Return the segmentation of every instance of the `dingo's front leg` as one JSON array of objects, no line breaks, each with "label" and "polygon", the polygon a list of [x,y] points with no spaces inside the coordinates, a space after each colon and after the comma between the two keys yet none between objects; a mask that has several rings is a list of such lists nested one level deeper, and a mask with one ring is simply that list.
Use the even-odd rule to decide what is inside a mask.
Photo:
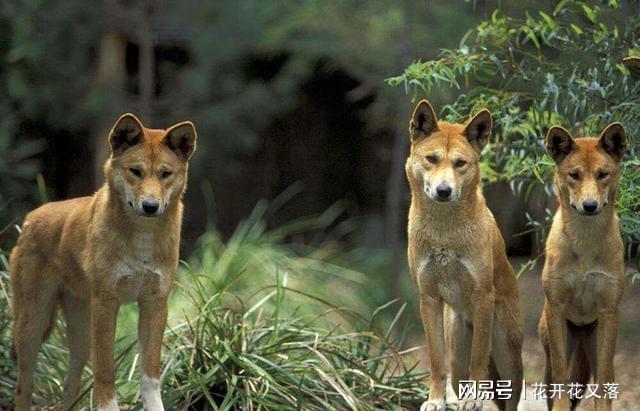
[{"label": "dingo's front leg", "polygon": [[[487,379],[491,346],[495,299],[493,287],[480,285],[473,294],[472,299],[474,301],[473,314],[473,332],[470,357],[469,371],[470,379],[477,382],[481,380]],[[483,405],[480,399],[462,399],[458,406],[458,410],[471,411],[477,411],[482,409]],[[492,278],[491,274],[488,278]]]},{"label": "dingo's front leg", "polygon": [[596,399],[596,411],[611,411],[611,399],[606,398],[603,390],[604,384],[614,383],[614,368],[613,364],[619,321],[619,313],[616,309],[603,312],[598,318],[597,333],[597,373],[595,380],[599,387],[599,394],[601,398]]},{"label": "dingo's front leg", "polygon": [[[569,383],[567,356],[567,328],[566,321],[561,313],[564,309],[555,305],[546,300],[543,312],[545,318],[549,343],[549,352],[551,359],[551,371],[552,383],[565,385]],[[569,411],[571,406],[568,396],[563,396],[553,400],[553,411]]]},{"label": "dingo's front leg", "polygon": [[141,352],[143,373],[141,383],[141,395],[143,403],[145,409],[151,411],[164,411],[161,395],[160,372],[160,366],[162,342],[168,314],[167,305],[167,298],[162,296],[140,300],[139,305],[139,336]]},{"label": "dingo's front leg", "polygon": [[115,393],[115,382],[114,343],[115,336],[117,315],[119,308],[119,304],[116,298],[112,297],[108,297],[102,298],[95,295],[91,302],[91,320],[92,354],[94,374],[94,388],[98,411],[119,411]]},{"label": "dingo's front leg", "polygon": [[446,372],[444,368],[444,360],[445,344],[443,314],[443,303],[441,299],[436,299],[420,291],[420,312],[426,336],[431,368],[431,382],[428,401],[422,404],[421,411],[446,411]]}]

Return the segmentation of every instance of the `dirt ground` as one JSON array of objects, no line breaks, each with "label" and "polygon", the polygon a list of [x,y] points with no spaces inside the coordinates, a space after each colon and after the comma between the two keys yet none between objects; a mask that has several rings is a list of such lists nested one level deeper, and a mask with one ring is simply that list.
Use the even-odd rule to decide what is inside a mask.
[{"label": "dirt ground", "polygon": [[[633,285],[628,284],[621,305],[621,322],[615,359],[616,380],[620,385],[620,398],[613,402],[613,411],[636,411],[640,410],[640,332],[640,311],[638,303],[640,299],[640,284]],[[524,375],[528,386],[529,398],[531,398],[532,384],[543,381],[544,359],[544,354],[537,335],[537,325],[542,308],[544,297],[540,279],[541,263],[536,269],[523,273],[519,279],[520,297],[524,320],[524,333],[525,337],[523,351]],[[543,411],[547,409],[545,401],[527,399],[520,402],[519,411]],[[594,410],[594,404],[589,401],[583,401],[577,409],[581,411]],[[513,259],[512,263],[517,270],[522,260]],[[494,410],[488,403],[485,409]]]}]

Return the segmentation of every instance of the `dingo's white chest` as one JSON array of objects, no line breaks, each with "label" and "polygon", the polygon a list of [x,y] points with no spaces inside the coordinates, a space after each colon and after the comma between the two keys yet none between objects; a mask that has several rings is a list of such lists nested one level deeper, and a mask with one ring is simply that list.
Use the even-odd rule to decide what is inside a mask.
[{"label": "dingo's white chest", "polygon": [[114,285],[122,302],[131,302],[137,300],[143,293],[148,294],[153,293],[161,287],[164,281],[164,277],[162,271],[157,267],[147,262],[129,258],[125,258],[116,264],[112,273],[113,277]]},{"label": "dingo's white chest", "polygon": [[569,320],[578,325],[591,323],[597,319],[599,303],[604,300],[602,296],[608,289],[612,285],[610,275],[606,273],[597,271],[591,271],[586,273],[579,273],[575,272],[567,274],[563,281],[570,291],[571,298],[567,306],[567,316]]},{"label": "dingo's white chest", "polygon": [[164,274],[162,270],[154,257],[154,248],[152,236],[147,234],[140,234],[136,238],[132,245],[116,263],[112,271],[112,279],[122,302],[131,302],[137,300],[143,293],[148,294],[153,293],[164,284]]},{"label": "dingo's white chest", "polygon": [[463,310],[469,303],[468,299],[474,282],[470,264],[453,250],[444,248],[432,248],[421,261],[418,270],[418,283],[420,288],[433,296],[437,296],[443,299],[445,303],[457,310]]}]

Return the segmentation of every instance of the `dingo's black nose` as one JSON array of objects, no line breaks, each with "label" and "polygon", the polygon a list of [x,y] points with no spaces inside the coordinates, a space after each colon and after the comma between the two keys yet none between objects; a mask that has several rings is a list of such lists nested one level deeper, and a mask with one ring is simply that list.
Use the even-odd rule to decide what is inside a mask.
[{"label": "dingo's black nose", "polygon": [[436,187],[436,191],[439,200],[448,200],[450,197],[452,192],[452,188],[447,184],[445,183],[441,183]]},{"label": "dingo's black nose", "polygon": [[590,199],[589,200],[585,200],[582,204],[584,211],[588,213],[592,213],[596,211],[598,206],[598,202],[596,200]]},{"label": "dingo's black nose", "polygon": [[143,210],[146,215],[152,215],[156,213],[158,211],[159,207],[159,202],[153,199],[146,199],[142,201],[142,206]]}]

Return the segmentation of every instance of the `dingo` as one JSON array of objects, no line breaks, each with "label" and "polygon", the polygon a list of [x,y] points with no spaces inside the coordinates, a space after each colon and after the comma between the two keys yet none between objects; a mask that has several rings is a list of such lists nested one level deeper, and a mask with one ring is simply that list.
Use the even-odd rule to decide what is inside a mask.
[{"label": "dingo", "polygon": [[[545,302],[539,326],[540,335],[546,354],[546,383],[566,384],[573,383],[587,384],[592,374],[597,384],[613,383],[614,377],[613,361],[618,327],[618,306],[625,287],[623,245],[615,209],[619,172],[619,164],[626,147],[626,136],[621,123],[613,123],[604,130],[599,138],[572,138],[565,129],[556,125],[549,130],[546,140],[547,150],[557,165],[555,182],[559,204],[546,243],[546,259],[542,275]],[[555,410],[568,410],[577,406],[578,400],[572,401],[565,395],[560,399],[548,401],[549,408]],[[611,410],[611,400],[600,399],[595,402],[597,411]]]},{"label": "dingo", "polygon": [[139,335],[142,363],[141,398],[147,410],[164,410],[160,393],[160,359],[162,340],[167,318],[167,299],[173,283],[178,264],[182,207],[181,197],[186,188],[188,161],[195,149],[196,132],[191,122],[179,123],[166,130],[146,129],[134,115],[124,114],[115,124],[109,134],[111,155],[104,167],[106,182],[93,196],[46,204],[28,214],[23,225],[23,231],[10,257],[10,274],[13,299],[14,335],[18,372],[16,395],[16,410],[22,411],[31,409],[34,370],[39,347],[54,325],[56,307],[60,305],[66,318],[69,349],[69,370],[64,386],[64,407],[69,410],[76,402],[82,372],[90,353],[91,346],[95,396],[99,410],[118,410],[115,393],[114,340],[117,313],[121,304],[137,301],[139,306]]},{"label": "dingo", "polygon": [[[491,114],[484,109],[465,125],[438,122],[430,104],[424,99],[415,108],[410,124],[411,149],[406,168],[412,196],[408,229],[408,254],[410,271],[419,291],[421,316],[426,334],[431,366],[431,380],[429,399],[422,405],[421,410],[442,411],[446,410],[446,373],[444,365],[445,337],[454,387],[457,393],[459,380],[510,380],[512,384],[511,400],[496,401],[501,410],[516,411],[522,384],[522,323],[518,297],[517,279],[506,255],[503,238],[481,192],[479,158],[482,149],[488,141],[492,128]],[[458,409],[473,411],[482,409],[482,400],[467,398],[459,402]]]}]

